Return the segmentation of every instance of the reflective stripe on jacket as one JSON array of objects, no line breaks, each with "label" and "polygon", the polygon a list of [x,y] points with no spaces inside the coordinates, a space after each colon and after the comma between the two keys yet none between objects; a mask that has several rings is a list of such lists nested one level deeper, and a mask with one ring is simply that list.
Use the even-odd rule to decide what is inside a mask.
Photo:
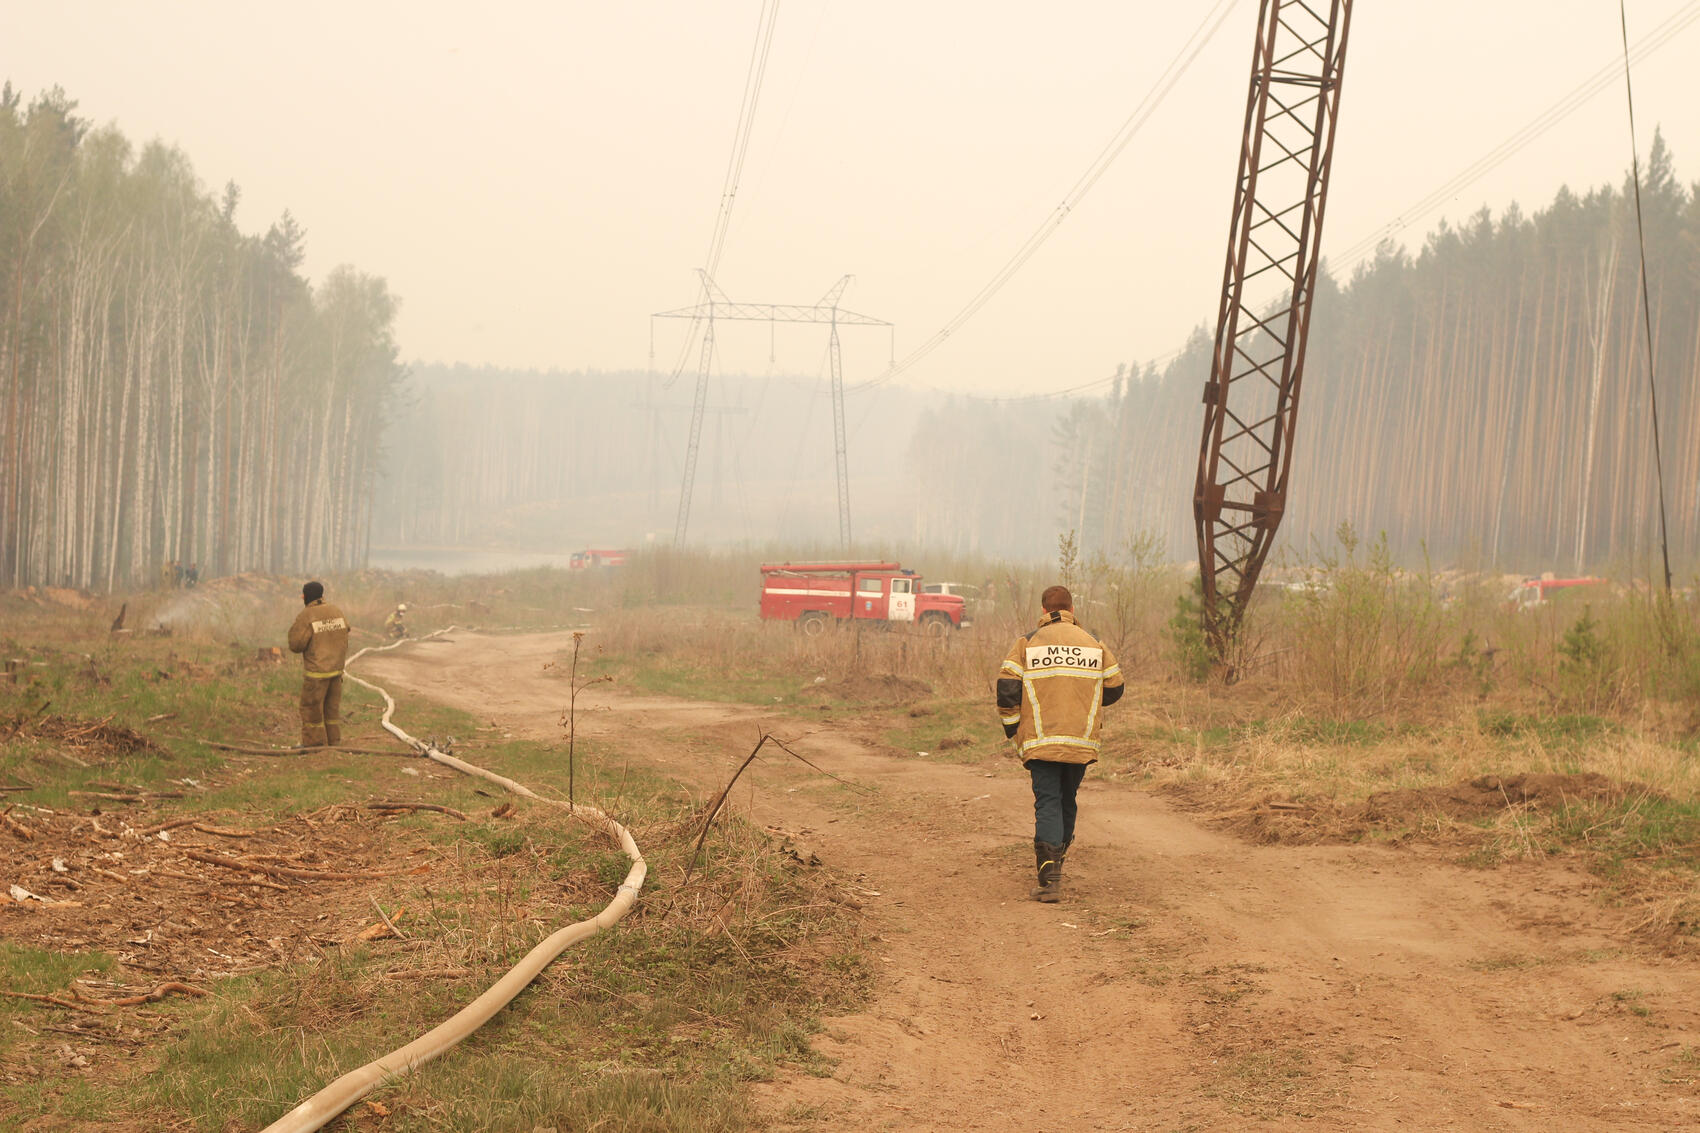
[{"label": "reflective stripe on jacket", "polygon": [[303,608],[289,630],[288,644],[291,651],[303,655],[304,675],[311,678],[327,678],[340,675],[345,665],[350,626],[340,609],[320,599]]},{"label": "reflective stripe on jacket", "polygon": [[997,703],[1006,735],[1016,739],[1021,759],[1081,764],[1097,761],[1102,707],[1113,703],[1122,696],[1123,678],[1113,653],[1077,623],[1071,611],[1060,611],[1044,615],[1037,630],[1016,642],[1002,663],[997,682]]}]

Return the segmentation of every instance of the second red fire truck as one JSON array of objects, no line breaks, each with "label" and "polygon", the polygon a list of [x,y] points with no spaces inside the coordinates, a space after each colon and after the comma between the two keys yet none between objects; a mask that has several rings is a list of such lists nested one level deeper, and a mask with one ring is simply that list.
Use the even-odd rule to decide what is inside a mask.
[{"label": "second red fire truck", "polygon": [[799,630],[812,636],[823,633],[835,624],[864,620],[883,625],[914,624],[930,635],[942,635],[965,625],[966,604],[962,596],[922,593],[921,576],[892,562],[808,562],[761,565],[763,584],[759,611],[763,619],[795,621]]}]

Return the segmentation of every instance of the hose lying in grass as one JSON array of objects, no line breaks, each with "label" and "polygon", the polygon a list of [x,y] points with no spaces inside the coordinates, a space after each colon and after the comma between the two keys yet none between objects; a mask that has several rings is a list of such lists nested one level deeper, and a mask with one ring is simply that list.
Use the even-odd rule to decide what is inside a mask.
[{"label": "hose lying in grass", "polygon": [[[447,1051],[492,1018],[568,947],[618,923],[634,905],[646,877],[647,865],[629,830],[599,809],[545,798],[518,783],[444,753],[412,737],[391,722],[396,703],[385,690],[344,672],[349,679],[381,695],[386,704],[381,726],[424,756],[466,774],[484,779],[522,797],[560,807],[614,838],[633,864],[613,899],[598,916],[561,928],[538,944],[503,977],[459,1012],[409,1044],[340,1077],[270,1125],[262,1133],[312,1133],[378,1087]],[[350,662],[373,649],[390,649],[408,642],[360,650]]]}]

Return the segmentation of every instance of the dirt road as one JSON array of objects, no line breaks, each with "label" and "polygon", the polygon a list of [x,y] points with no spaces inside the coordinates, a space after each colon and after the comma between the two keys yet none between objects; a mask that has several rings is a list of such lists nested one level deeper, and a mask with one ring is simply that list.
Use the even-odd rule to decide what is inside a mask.
[{"label": "dirt road", "polygon": [[[755,819],[780,829],[867,890],[881,978],[867,1012],[829,1020],[816,1048],[838,1060],[832,1078],[797,1076],[760,1088],[778,1129],[990,1130],[994,1133],[1314,1127],[1362,1129],[1665,1130],[1700,1126],[1700,985],[1692,964],[1638,951],[1593,897],[1591,880],[1545,863],[1472,871],[1407,848],[1254,846],[1214,832],[1141,791],[1087,777],[1064,904],[1043,907],[1025,899],[1032,869],[1030,788],[1015,763],[992,769],[897,757],[851,730],[821,728],[740,706],[632,696],[598,685],[580,695],[580,735],[600,736],[704,788],[721,782],[766,727],[824,767],[872,790],[856,794],[787,761],[762,764],[744,779]],[[518,734],[557,737],[565,685],[542,666],[571,644],[568,634],[491,637],[459,633],[453,643],[400,651],[362,663],[363,675],[465,708]]]}]

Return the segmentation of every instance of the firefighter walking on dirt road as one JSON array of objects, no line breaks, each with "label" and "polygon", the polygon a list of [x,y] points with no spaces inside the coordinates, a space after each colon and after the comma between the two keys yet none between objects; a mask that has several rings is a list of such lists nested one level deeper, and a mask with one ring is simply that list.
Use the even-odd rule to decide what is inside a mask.
[{"label": "firefighter walking on dirt road", "polygon": [[297,616],[288,633],[288,644],[291,651],[303,655],[303,683],[300,701],[302,728],[301,747],[340,744],[340,705],[343,669],[346,661],[350,627],[341,610],[323,600],[324,586],[316,580],[302,586],[304,608]]},{"label": "firefighter walking on dirt road", "polygon": [[1102,708],[1115,703],[1123,694],[1123,678],[1113,653],[1076,622],[1070,590],[1060,585],[1047,588],[1040,597],[1043,613],[1036,630],[1017,640],[1002,663],[996,684],[996,701],[1006,736],[1015,740],[1019,757],[1030,773],[1035,803],[1035,850],[1038,884],[1031,895],[1046,903],[1060,901],[1062,868],[1074,834],[1077,792],[1088,765],[1097,761]]}]

